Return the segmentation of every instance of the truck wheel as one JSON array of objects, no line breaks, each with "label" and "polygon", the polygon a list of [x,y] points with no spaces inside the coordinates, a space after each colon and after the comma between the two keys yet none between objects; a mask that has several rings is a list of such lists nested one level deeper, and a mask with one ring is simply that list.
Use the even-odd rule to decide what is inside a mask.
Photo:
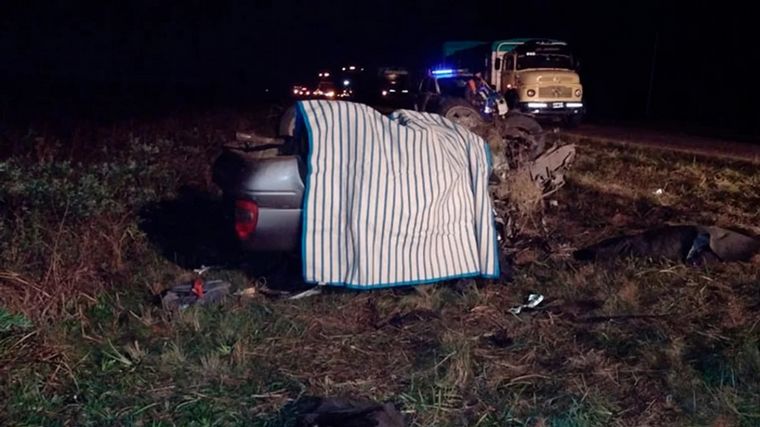
[{"label": "truck wheel", "polygon": [[477,109],[476,109],[465,100],[458,98],[449,98],[442,102],[438,112],[442,116],[471,130],[483,125],[485,123]]}]

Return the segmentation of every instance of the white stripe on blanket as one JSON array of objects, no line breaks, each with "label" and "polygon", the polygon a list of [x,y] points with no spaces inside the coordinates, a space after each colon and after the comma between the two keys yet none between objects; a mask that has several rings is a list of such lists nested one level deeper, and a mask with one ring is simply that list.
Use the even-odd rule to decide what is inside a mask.
[{"label": "white stripe on blanket", "polygon": [[484,140],[466,129],[437,115],[400,110],[387,117],[366,105],[341,101],[301,101],[297,110],[309,134],[307,188],[303,207],[302,252],[303,272],[305,281],[365,289],[436,282],[452,278],[478,276],[497,277],[499,272],[496,238],[487,183],[490,170],[490,154]]}]

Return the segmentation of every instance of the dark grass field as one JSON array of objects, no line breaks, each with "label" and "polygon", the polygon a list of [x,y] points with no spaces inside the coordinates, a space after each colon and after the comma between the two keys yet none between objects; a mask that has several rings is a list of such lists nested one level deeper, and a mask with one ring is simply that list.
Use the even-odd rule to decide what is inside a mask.
[{"label": "dark grass field", "polygon": [[[0,240],[0,422],[4,425],[230,425],[285,426],[295,423],[289,402],[305,395],[349,395],[396,402],[412,426],[760,426],[760,260],[698,268],[655,260],[622,260],[601,264],[571,261],[571,250],[600,239],[667,223],[701,223],[735,227],[760,235],[760,176],[757,166],[583,142],[567,184],[546,207],[515,251],[514,281],[507,283],[468,280],[414,288],[362,293],[335,291],[297,301],[267,297],[258,290],[218,306],[166,313],[155,302],[157,292],[193,275],[189,269],[205,264],[225,265],[209,275],[230,280],[236,289],[296,283],[299,266],[287,257],[276,261],[242,256],[230,244],[208,168],[221,143],[237,130],[268,128],[268,110],[84,128],[64,137],[52,131],[17,135],[0,163],[2,216]],[[537,309],[515,316],[507,310],[537,291],[547,298]]]}]

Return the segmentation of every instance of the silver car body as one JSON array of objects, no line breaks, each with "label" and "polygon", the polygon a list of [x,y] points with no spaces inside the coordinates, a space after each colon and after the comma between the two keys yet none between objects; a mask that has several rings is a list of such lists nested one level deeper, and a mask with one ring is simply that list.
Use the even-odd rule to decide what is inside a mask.
[{"label": "silver car body", "polygon": [[[306,169],[304,160],[309,147],[305,132],[295,132],[295,109],[291,108],[284,116],[280,126],[280,132],[285,138],[278,140],[283,143],[273,143],[274,139],[253,136],[250,140],[260,144],[228,146],[213,166],[213,180],[222,190],[229,206],[233,207],[238,200],[254,201],[258,207],[258,216],[255,229],[249,236],[240,241],[244,249],[260,252],[278,252],[297,251],[300,247],[302,224],[301,215],[305,189]],[[575,153],[575,147],[571,145],[551,150],[527,165],[532,179],[541,187],[550,186],[556,190],[564,183],[561,172],[567,168]],[[264,154],[266,150],[275,151],[269,155]]]},{"label": "silver car body", "polygon": [[254,251],[292,251],[299,248],[301,224],[301,208],[303,200],[305,172],[303,160],[300,155],[287,155],[267,157],[258,157],[242,150],[227,149],[217,160],[214,166],[214,182],[222,188],[225,198],[232,207],[237,200],[246,200],[255,202],[258,207],[258,216],[255,231],[241,242],[244,249]]}]

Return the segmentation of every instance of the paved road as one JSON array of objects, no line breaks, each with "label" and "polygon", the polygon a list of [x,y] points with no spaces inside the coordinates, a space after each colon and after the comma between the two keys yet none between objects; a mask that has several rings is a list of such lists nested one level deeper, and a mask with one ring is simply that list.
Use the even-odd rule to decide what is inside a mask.
[{"label": "paved road", "polygon": [[668,150],[700,155],[746,161],[760,164],[760,140],[755,143],[732,141],[718,138],[695,136],[669,131],[662,131],[629,127],[608,126],[585,124],[578,128],[571,130],[564,130],[562,133],[573,138],[589,138],[596,141]]}]

